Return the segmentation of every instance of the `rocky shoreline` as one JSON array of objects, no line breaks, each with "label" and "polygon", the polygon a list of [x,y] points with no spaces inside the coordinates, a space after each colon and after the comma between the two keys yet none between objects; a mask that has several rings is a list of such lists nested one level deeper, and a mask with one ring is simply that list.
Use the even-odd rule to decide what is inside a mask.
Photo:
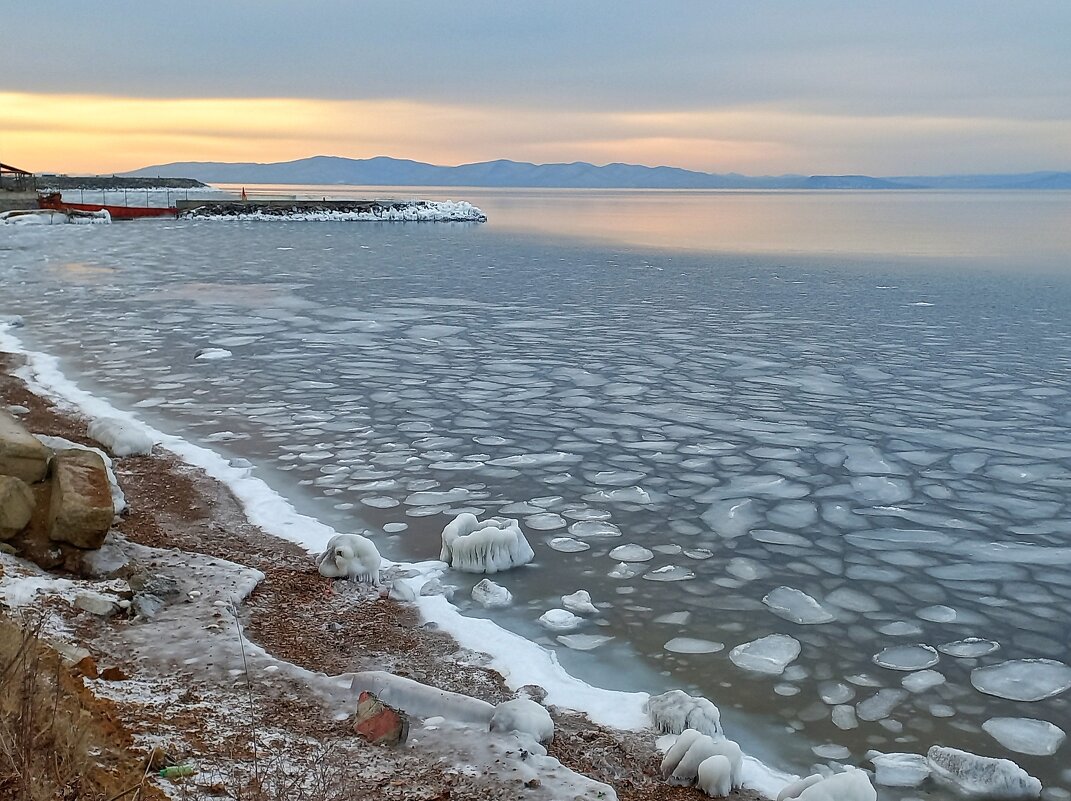
[{"label": "rocky shoreline", "polygon": [[[353,732],[354,701],[346,676],[357,671],[387,671],[444,690],[496,704],[513,696],[483,655],[459,649],[453,640],[421,622],[413,608],[349,583],[324,581],[302,548],[269,536],[248,522],[238,503],[224,486],[157,447],[148,455],[114,456],[114,471],[128,508],[115,520],[91,569],[68,553],[52,570],[68,567],[83,572],[49,573],[25,560],[0,554],[0,619],[10,632],[36,614],[53,657],[63,664],[65,695],[92,712],[92,735],[105,742],[93,771],[110,778],[100,786],[116,791],[153,784],[172,797],[205,798],[252,786],[290,787],[293,798],[479,799],[549,798],[694,799],[707,797],[692,787],[671,787],[662,780],[653,731],[619,732],[597,726],[578,714],[551,707],[556,733],[543,758],[497,735],[475,738],[442,718],[415,722],[407,745],[393,748],[371,744]],[[0,399],[32,433],[91,447],[86,420],[31,393],[12,373],[19,357],[0,353]],[[194,766],[190,777],[146,779],[147,774],[169,766]],[[31,596],[13,600],[11,587],[38,588]],[[78,597],[105,599],[93,610],[75,604]],[[732,796],[750,800],[759,796],[745,790]]]}]

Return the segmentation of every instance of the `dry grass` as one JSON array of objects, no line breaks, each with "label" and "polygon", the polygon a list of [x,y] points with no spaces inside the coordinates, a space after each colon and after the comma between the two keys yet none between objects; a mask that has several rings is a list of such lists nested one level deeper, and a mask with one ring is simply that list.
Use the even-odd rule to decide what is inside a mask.
[{"label": "dry grass", "polygon": [[0,635],[0,798],[22,801],[105,799],[107,790],[93,779],[94,766],[89,755],[91,736],[86,713],[76,699],[63,696],[61,662],[42,640],[42,617],[38,614],[29,614],[4,627]]}]

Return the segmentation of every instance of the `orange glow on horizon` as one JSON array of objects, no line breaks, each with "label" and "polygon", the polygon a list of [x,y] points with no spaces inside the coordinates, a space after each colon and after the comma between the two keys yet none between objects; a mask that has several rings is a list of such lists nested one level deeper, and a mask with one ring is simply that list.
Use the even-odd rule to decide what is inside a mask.
[{"label": "orange glow on horizon", "polygon": [[[398,100],[325,100],[294,98],[218,98],[172,99],[0,92],[1,160],[32,171],[80,174],[120,172],[175,161],[278,162],[325,154],[361,158],[384,155],[448,165],[504,158],[533,162],[588,161],[597,164],[616,162],[674,166],[703,171],[774,174],[786,172],[896,174],[937,170],[948,152],[964,153],[964,142],[989,159],[994,141],[1012,149],[1017,141],[1047,144],[1058,154],[1071,131],[1064,121],[971,118],[838,116],[759,106],[676,112],[614,112],[448,105]],[[930,162],[885,161],[885,154],[902,149],[906,139]]]}]

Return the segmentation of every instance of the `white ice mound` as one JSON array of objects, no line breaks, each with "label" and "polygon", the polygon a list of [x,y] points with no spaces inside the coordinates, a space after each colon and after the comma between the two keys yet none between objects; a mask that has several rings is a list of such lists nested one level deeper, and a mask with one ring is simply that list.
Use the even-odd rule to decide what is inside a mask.
[{"label": "white ice mound", "polygon": [[526,564],[534,559],[534,552],[525,538],[516,519],[495,518],[480,522],[472,513],[461,513],[443,529],[440,559],[458,570],[465,572],[493,574]]},{"label": "white ice mound", "polygon": [[972,670],[971,682],[980,692],[1017,701],[1037,701],[1057,695],[1071,688],[1071,667],[1061,662],[1049,659],[1018,659]]},{"label": "white ice mound", "polygon": [[547,611],[538,619],[540,624],[552,631],[568,632],[573,630],[583,623],[583,619],[579,617],[571,612],[564,609],[553,609]]},{"label": "white ice mound", "polygon": [[983,757],[956,749],[935,745],[928,750],[927,759],[934,779],[971,798],[983,800],[988,799],[995,801],[1025,801],[1039,797],[1042,787],[1039,780],[1031,776],[1010,760]]},{"label": "white ice mound", "polygon": [[105,446],[111,453],[118,457],[122,457],[134,455],[149,455],[155,442],[144,431],[130,423],[112,418],[97,418],[90,423],[87,430],[88,436]]},{"label": "white ice mound", "polygon": [[659,695],[650,697],[646,703],[645,710],[649,715],[656,730],[663,733],[680,734],[689,728],[711,736],[721,735],[720,711],[712,702],[703,697],[693,697],[681,690],[671,690]]},{"label": "white ice mound", "polygon": [[539,742],[545,744],[550,742],[554,736],[554,724],[549,712],[541,705],[529,699],[519,698],[497,704],[490,721],[490,731],[517,732],[529,735]]},{"label": "white ice mound", "polygon": [[983,729],[1004,747],[1014,752],[1038,756],[1048,756],[1053,754],[1060,748],[1066,737],[1065,731],[1048,721],[1025,718],[992,718],[983,723]]},{"label": "white ice mound", "polygon": [[502,608],[510,605],[512,601],[512,596],[508,589],[499,585],[488,579],[483,579],[472,588],[471,595],[473,600],[486,608]]},{"label": "white ice mound", "polygon": [[609,552],[609,557],[620,562],[643,562],[648,561],[654,558],[654,553],[650,550],[637,544],[628,544],[616,547]]},{"label": "white ice mound", "polygon": [[897,787],[918,787],[930,774],[930,768],[925,756],[919,754],[903,753],[882,753],[875,751],[870,751],[867,756],[875,767],[875,783],[882,786]]},{"label": "white ice mound", "polygon": [[353,534],[338,534],[329,540],[324,552],[317,557],[316,561],[320,574],[329,578],[348,578],[369,583],[375,586],[379,586],[381,557],[375,545],[367,537]]},{"label": "white ice mound", "polygon": [[592,604],[590,594],[584,590],[579,590],[571,594],[561,596],[562,605],[566,610],[579,615],[597,614],[597,608]]},{"label": "white ice mound", "polygon": [[731,765],[727,757],[717,754],[706,759],[698,766],[697,785],[700,790],[708,796],[716,798],[723,798],[728,796],[732,790]]},{"label": "white ice mound", "polygon": [[877,794],[867,773],[859,769],[849,768],[844,772],[834,774],[812,783],[795,796],[800,801],[876,801]]},{"label": "white ice mound", "polygon": [[730,660],[738,667],[746,670],[773,675],[781,675],[784,671],[785,667],[799,656],[801,649],[799,641],[787,635],[774,634],[734,647],[730,653]]},{"label": "white ice mound", "polygon": [[770,592],[762,599],[763,603],[779,616],[796,623],[809,625],[829,622],[835,619],[833,615],[821,606],[814,598],[799,590],[785,586],[780,586]]},{"label": "white ice mound", "polygon": [[822,781],[825,777],[821,774],[816,773],[799,779],[786,785],[779,793],[776,798],[776,801],[790,801],[799,797],[802,792],[808,788]]}]

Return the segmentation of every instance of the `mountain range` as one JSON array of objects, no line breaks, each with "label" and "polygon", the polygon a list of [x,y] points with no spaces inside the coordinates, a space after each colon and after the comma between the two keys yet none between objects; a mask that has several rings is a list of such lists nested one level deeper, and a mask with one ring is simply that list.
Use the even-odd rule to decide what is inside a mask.
[{"label": "mountain range", "polygon": [[864,175],[807,175],[749,176],[735,173],[715,174],[663,166],[653,167],[619,163],[598,166],[584,162],[540,164],[502,160],[452,166],[441,166],[416,161],[383,157],[356,159],[331,156],[316,156],[293,161],[266,163],[179,162],[150,166],[122,174],[131,177],[191,178],[208,183],[259,184],[332,184],[382,186],[431,186],[580,188],[756,189],[865,189],[880,190],[903,189],[1071,189],[1071,172],[1052,171],[1017,174],[873,177]]}]

